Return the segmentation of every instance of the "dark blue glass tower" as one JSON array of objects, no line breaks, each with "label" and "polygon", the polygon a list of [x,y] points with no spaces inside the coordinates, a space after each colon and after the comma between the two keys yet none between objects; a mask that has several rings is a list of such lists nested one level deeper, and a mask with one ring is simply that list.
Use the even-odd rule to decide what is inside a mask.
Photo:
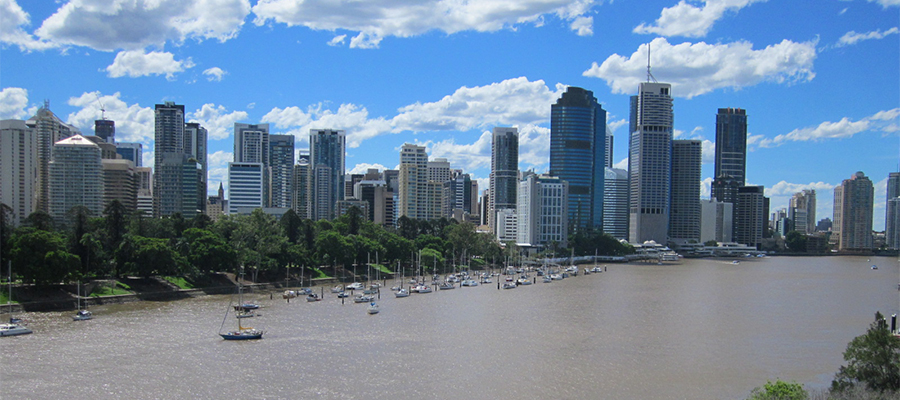
[{"label": "dark blue glass tower", "polygon": [[569,183],[568,205],[569,225],[576,230],[587,228],[602,229],[603,190],[604,186],[606,151],[606,114],[591,91],[576,87],[570,87],[551,108],[550,175],[556,176]]}]

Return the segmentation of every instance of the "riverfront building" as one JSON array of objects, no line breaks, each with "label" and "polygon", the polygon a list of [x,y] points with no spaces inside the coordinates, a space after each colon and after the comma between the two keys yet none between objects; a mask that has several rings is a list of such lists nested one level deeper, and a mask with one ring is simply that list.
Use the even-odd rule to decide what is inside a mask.
[{"label": "riverfront building", "polygon": [[311,218],[315,220],[325,219],[330,220],[335,218],[335,206],[337,201],[344,198],[344,182],[345,160],[346,136],[344,130],[316,129],[311,129],[309,138],[310,148],[310,168],[311,172],[310,181],[310,204]]},{"label": "riverfront building", "polygon": [[428,158],[425,147],[407,143],[402,146],[400,154],[399,183],[399,192],[398,217],[406,216],[411,219],[424,219],[426,212],[426,198],[427,168]]},{"label": "riverfront building", "polygon": [[292,203],[291,207],[298,216],[302,219],[310,219],[310,203],[309,196],[310,192],[309,181],[310,176],[309,159],[309,153],[301,151],[298,157],[297,163],[293,169],[292,194]]},{"label": "riverfront building", "polygon": [[699,242],[701,214],[700,205],[700,194],[702,149],[700,140],[672,140],[672,163],[671,206],[669,228],[669,241],[678,244],[684,244],[694,242]]},{"label": "riverfront building", "polygon": [[51,160],[49,164],[49,175],[50,215],[58,227],[63,226],[66,222],[66,214],[72,207],[79,206],[85,207],[92,218],[101,216],[103,209],[103,178],[101,166],[101,148],[91,141],[80,135],[75,135],[57,142],[53,147]]},{"label": "riverfront building", "polygon": [[503,209],[515,209],[517,200],[516,192],[518,183],[518,133],[517,128],[494,127],[492,137],[492,154],[491,161],[489,210],[491,214],[490,225],[496,229],[496,210]]},{"label": "riverfront building", "polygon": [[43,106],[39,109],[34,116],[25,122],[37,137],[37,175],[35,181],[35,211],[49,212],[50,197],[49,193],[49,163],[51,159],[53,145],[63,139],[80,133],[78,129],[61,121],[49,108],[49,102],[45,101]]},{"label": "riverfront building", "polygon": [[278,208],[291,208],[293,191],[292,186],[294,162],[294,148],[295,139],[293,135],[271,135],[269,139],[269,156],[267,172],[269,178],[267,188],[268,191],[269,207]]},{"label": "riverfront building", "polygon": [[264,187],[263,183],[264,167],[262,163],[247,163],[233,162],[228,164],[229,187],[228,188],[228,214],[239,214],[239,209],[252,211],[254,208],[263,208]]},{"label": "riverfront building", "polygon": [[896,208],[900,206],[900,200],[896,200],[900,197],[900,172],[890,172],[887,183],[885,233],[885,239],[887,247],[893,249],[900,249],[900,209]]},{"label": "riverfront building", "polygon": [[38,153],[38,147],[37,134],[22,120],[1,120],[0,125],[0,202],[10,207],[12,211],[12,225],[17,226],[29,215],[35,210],[36,204],[35,192],[36,188]]},{"label": "riverfront building", "polygon": [[873,247],[873,239],[872,234],[874,199],[874,187],[872,181],[862,172],[857,172],[849,179],[842,180],[842,184],[834,188],[834,215],[831,239],[838,251],[870,251]]},{"label": "riverfront building", "polygon": [[568,203],[567,208],[569,224],[574,230],[585,229],[602,229],[604,180],[607,160],[607,115],[591,91],[576,87],[569,87],[551,108],[551,124],[549,174],[568,182]]},{"label": "riverfront building", "polygon": [[605,168],[605,176],[603,216],[603,232],[607,233],[620,240],[628,240],[629,214],[629,179],[627,170],[610,168]]},{"label": "riverfront building", "polygon": [[793,229],[804,234],[811,234],[816,232],[816,194],[815,190],[807,189],[794,194],[790,201],[787,216],[793,223]]},{"label": "riverfront building", "polygon": [[568,183],[557,177],[529,173],[519,182],[516,218],[517,227],[516,242],[521,246],[544,248],[552,243],[557,243],[562,247],[567,247],[568,231],[568,218],[567,207]]},{"label": "riverfront building", "polygon": [[673,128],[673,99],[671,93],[671,85],[666,83],[642,82],[639,87],[639,94],[631,98],[629,155],[630,199],[629,243],[641,243],[650,240],[660,243],[667,243],[671,198],[671,159]]},{"label": "riverfront building", "polygon": [[758,247],[762,240],[767,223],[768,209],[764,195],[764,186],[742,186],[738,188],[737,199],[732,213],[736,215],[735,220],[736,225],[734,239],[735,242],[753,247]]},{"label": "riverfront building", "polygon": [[701,227],[700,242],[705,243],[711,241],[715,241],[718,243],[725,243],[732,242],[733,226],[733,203],[719,202],[714,199],[700,200],[701,212]]}]

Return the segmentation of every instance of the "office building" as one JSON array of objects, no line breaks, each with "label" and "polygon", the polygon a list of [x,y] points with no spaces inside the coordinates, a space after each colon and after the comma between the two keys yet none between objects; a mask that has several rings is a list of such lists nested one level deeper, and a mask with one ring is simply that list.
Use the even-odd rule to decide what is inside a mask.
[{"label": "office building", "polygon": [[627,170],[621,169],[605,168],[605,182],[603,199],[604,203],[603,208],[603,232],[611,235],[617,239],[624,240],[628,240],[629,216],[629,179]]},{"label": "office building", "polygon": [[900,172],[890,172],[887,183],[885,227],[885,241],[888,248],[895,249],[900,249],[900,213],[897,212],[895,201],[900,195]]},{"label": "office building", "polygon": [[35,211],[49,212],[49,163],[51,159],[53,145],[63,139],[80,133],[78,129],[61,121],[49,108],[49,102],[45,101],[43,105],[33,117],[29,119],[25,123],[37,137],[37,175],[35,181]]},{"label": "office building", "polygon": [[449,161],[445,158],[436,158],[427,162],[427,174],[428,172],[427,180],[442,184],[451,179],[451,170]]},{"label": "office building", "polygon": [[264,168],[263,163],[254,162],[248,163],[232,162],[228,164],[228,176],[229,180],[228,197],[228,214],[248,213],[257,208],[263,208],[264,188],[263,182]]},{"label": "office building", "polygon": [[311,219],[309,194],[311,189],[309,186],[310,177],[309,158],[308,152],[301,151],[298,157],[297,163],[294,167],[293,171],[292,194],[292,208],[301,219]]},{"label": "office building", "polygon": [[124,159],[131,161],[135,167],[142,167],[142,143],[124,142],[119,142],[115,144],[116,148],[116,152]]},{"label": "office building", "polygon": [[1,120],[0,125],[0,203],[7,205],[12,210],[11,221],[12,226],[17,226],[29,215],[35,210],[36,204],[35,192],[36,188],[38,153],[38,147],[37,134],[22,120]]},{"label": "office building", "polygon": [[154,217],[167,216],[182,210],[183,201],[182,186],[183,165],[187,160],[185,159],[184,134],[185,123],[184,116],[184,105],[177,105],[173,102],[167,102],[155,105],[155,123],[154,180],[153,190],[154,202]]},{"label": "office building", "polygon": [[559,178],[548,175],[536,175],[529,172],[519,183],[517,204],[516,231],[517,235],[516,240],[519,246],[545,248],[555,243],[562,247],[567,247],[568,231],[568,183]]},{"label": "office building", "polygon": [[787,216],[793,223],[793,229],[805,234],[813,234],[816,230],[816,194],[815,190],[807,189],[794,194],[790,200]]},{"label": "office building", "polygon": [[425,219],[427,195],[426,191],[428,158],[425,147],[407,143],[402,146],[400,154],[400,164],[398,180],[399,194],[398,192],[399,203],[397,207],[398,217],[405,216],[411,219]]},{"label": "office building", "polygon": [[110,143],[115,143],[115,121],[103,118],[99,120],[95,120],[94,129],[95,136],[102,138],[105,142]]},{"label": "office building", "polygon": [[631,130],[629,144],[630,203],[629,242],[639,244],[652,239],[660,244],[667,243],[668,228],[670,216],[671,176],[671,158],[673,131],[673,99],[671,93],[671,85],[666,83],[642,82],[639,87],[639,94],[631,97]]},{"label": "office building", "polygon": [[700,236],[700,198],[702,147],[700,140],[672,140],[671,198],[669,232],[669,241],[679,245],[699,242]]},{"label": "office building", "polygon": [[269,148],[268,175],[269,207],[280,208],[292,208],[292,197],[293,193],[292,186],[294,162],[294,147],[295,139],[293,135],[270,135],[269,140]]},{"label": "office building", "polygon": [[335,209],[336,201],[344,198],[344,181],[346,138],[344,130],[311,129],[309,141],[310,145],[311,192],[310,196],[312,219],[318,220],[323,219],[331,220],[335,218]]},{"label": "office building", "polygon": [[741,186],[745,184],[746,176],[746,152],[747,130],[747,117],[745,109],[735,108],[719,108],[716,117],[716,129],[714,178],[726,176],[735,181]]},{"label": "office building", "polygon": [[103,183],[103,192],[102,203],[104,208],[108,206],[113,200],[118,200],[129,213],[137,210],[137,206],[138,178],[135,173],[135,168],[130,160],[120,159],[101,159],[101,163]]},{"label": "office building", "polygon": [[700,243],[706,243],[710,241],[714,241],[718,243],[728,243],[733,242],[733,203],[721,202],[714,199],[700,200],[701,212],[700,224],[701,223]]},{"label": "office building", "polygon": [[862,172],[857,172],[849,179],[842,180],[842,184],[834,188],[834,210],[831,240],[837,250],[842,251],[870,251],[873,247],[873,238],[872,234],[874,199],[874,187],[872,181]]},{"label": "office building", "polygon": [[153,197],[152,193],[153,183],[153,175],[151,167],[135,167],[135,176],[137,191],[137,211],[141,213],[146,217],[151,217],[153,214]]},{"label": "office building", "polygon": [[234,162],[243,163],[260,163],[267,164],[269,157],[269,124],[254,124],[234,123]]},{"label": "office building", "polygon": [[768,211],[763,186],[742,186],[738,188],[737,199],[733,209],[736,227],[733,241],[750,246],[759,246],[762,240],[766,226],[767,215]]},{"label": "office building", "polygon": [[518,238],[518,213],[516,209],[503,208],[494,210],[496,221],[494,221],[494,225],[496,228],[496,232],[495,236],[499,243],[503,243],[516,242]]},{"label": "office building", "polygon": [[494,211],[501,209],[515,209],[517,200],[516,191],[518,183],[518,133],[517,128],[494,127],[492,135],[492,148],[490,180],[490,197],[489,209],[492,214],[490,226],[495,227]]},{"label": "office building", "polygon": [[49,175],[50,215],[58,228],[65,225],[67,221],[67,213],[72,207],[81,206],[85,207],[92,218],[101,216],[103,209],[103,178],[101,166],[101,154],[99,146],[79,134],[54,143],[52,151],[52,157],[49,163]]},{"label": "office building", "polygon": [[569,223],[573,230],[588,229],[602,229],[603,205],[603,193],[606,163],[607,135],[606,114],[591,91],[576,87],[569,87],[551,108],[551,122],[549,174],[567,182],[569,191],[567,208]]}]

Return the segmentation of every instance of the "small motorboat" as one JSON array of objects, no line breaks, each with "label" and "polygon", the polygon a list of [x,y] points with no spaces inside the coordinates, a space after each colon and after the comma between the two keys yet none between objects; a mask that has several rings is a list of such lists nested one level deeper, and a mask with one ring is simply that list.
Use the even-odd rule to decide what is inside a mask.
[{"label": "small motorboat", "polygon": [[21,324],[21,320],[17,319],[11,318],[9,323],[0,324],[0,336],[13,336],[33,333],[31,329],[28,328]]},{"label": "small motorboat", "polygon": [[439,284],[439,290],[448,290],[455,289],[455,285],[452,283],[448,282],[444,282]]},{"label": "small motorboat", "polygon": [[312,293],[306,297],[307,302],[311,302],[320,301],[322,300],[320,296],[316,294]]},{"label": "small motorboat", "polygon": [[472,279],[466,279],[461,282],[461,286],[467,286],[471,287],[478,286],[478,282],[476,280]]},{"label": "small motorboat", "polygon": [[362,290],[364,289],[364,285],[362,283],[356,282],[354,282],[346,286],[346,290]]},{"label": "small motorboat", "polygon": [[592,273],[599,273],[603,272],[602,268],[600,267],[593,267],[591,270]]},{"label": "small motorboat", "polygon": [[380,308],[379,307],[375,302],[371,302],[368,308],[367,309],[367,313],[371,315],[374,314],[376,314],[380,312]]},{"label": "small motorboat", "polygon": [[553,281],[551,277],[546,275],[541,279],[543,279],[543,283],[551,283]]},{"label": "small motorboat", "polygon": [[426,285],[417,285],[413,290],[414,292],[419,293],[431,293],[432,291],[431,287]]},{"label": "small motorboat", "polygon": [[408,297],[409,297],[410,293],[407,289],[405,289],[401,288],[395,292],[395,297],[399,298]]},{"label": "small motorboat", "polygon": [[296,298],[297,296],[297,292],[293,290],[285,290],[282,295],[283,299],[289,299]]},{"label": "small motorboat", "polygon": [[550,276],[551,280],[560,280],[564,279],[563,275],[556,273],[558,274],[551,274]]},{"label": "small motorboat", "polygon": [[340,293],[344,291],[344,290],[343,286],[339,285],[332,287],[331,292],[334,293]]},{"label": "small motorboat", "polygon": [[514,289],[518,286],[515,283],[505,282],[502,286],[503,289]]},{"label": "small motorboat", "polygon": [[356,295],[355,299],[354,297],[354,302],[357,303],[367,303],[372,302],[376,299],[372,296],[368,295]]},{"label": "small motorboat", "polygon": [[339,298],[346,298],[350,296],[349,294],[343,291],[342,291],[337,294],[338,299]]},{"label": "small motorboat", "polygon": [[246,311],[259,309],[261,307],[257,304],[253,303],[242,303],[242,304],[234,306],[235,311]]}]

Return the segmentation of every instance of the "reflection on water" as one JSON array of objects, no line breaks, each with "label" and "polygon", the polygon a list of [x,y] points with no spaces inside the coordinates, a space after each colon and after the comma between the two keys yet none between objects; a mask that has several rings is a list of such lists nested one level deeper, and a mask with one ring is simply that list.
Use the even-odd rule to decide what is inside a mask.
[{"label": "reflection on water", "polygon": [[[739,399],[770,379],[794,380],[815,388],[826,387],[842,362],[841,355],[850,339],[864,332],[878,310],[887,315],[898,312],[898,268],[896,260],[875,258],[880,268],[873,271],[864,257],[829,257],[821,258],[771,258],[747,261],[737,265],[721,260],[686,260],[679,265],[609,265],[608,272],[498,291],[496,283],[398,298],[384,291],[379,315],[367,315],[365,304],[343,303],[329,292],[321,302],[270,300],[268,293],[244,294],[263,305],[262,316],[244,320],[245,324],[268,331],[262,341],[226,342],[217,335],[231,296],[213,296],[169,302],[144,302],[95,307],[92,321],[72,322],[69,312],[24,314],[35,334],[0,339],[0,374],[5,398],[278,398],[393,399],[397,397],[497,399],[538,398],[571,399],[598,398],[648,398]],[[229,318],[224,329],[231,329],[235,322]]]}]

